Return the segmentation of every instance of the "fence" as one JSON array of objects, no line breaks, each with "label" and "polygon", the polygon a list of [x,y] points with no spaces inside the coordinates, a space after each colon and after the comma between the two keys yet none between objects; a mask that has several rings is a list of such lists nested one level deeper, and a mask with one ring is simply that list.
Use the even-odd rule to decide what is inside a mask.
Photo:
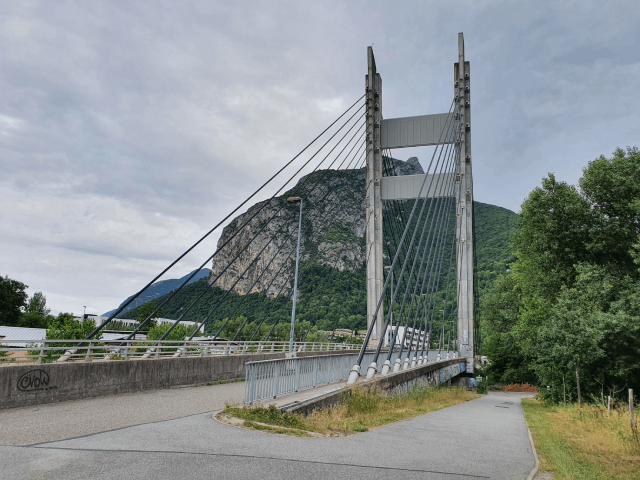
[{"label": "fence", "polygon": [[[246,377],[244,400],[244,404],[251,404],[269,398],[276,398],[277,396],[308,389],[346,379],[357,358],[357,353],[340,355],[328,355],[320,357],[302,357],[251,362],[246,363]],[[374,352],[365,353],[362,363],[363,374],[374,359]],[[398,357],[400,351],[394,351],[390,360],[392,365]],[[386,359],[386,355],[380,355],[379,359]]]},{"label": "fence", "polygon": [[[174,357],[212,356],[227,355],[260,354],[289,352],[289,342],[267,342],[261,341],[241,342],[214,340],[183,341],[169,340],[160,341],[144,340],[68,340],[45,340],[36,343],[32,340],[11,339],[11,346],[3,346],[0,339],[0,363],[26,362],[45,363],[67,361],[77,361],[88,362],[98,360],[119,360],[154,359]],[[295,342],[294,347],[295,352],[348,351],[361,348],[360,346],[341,343]]]}]

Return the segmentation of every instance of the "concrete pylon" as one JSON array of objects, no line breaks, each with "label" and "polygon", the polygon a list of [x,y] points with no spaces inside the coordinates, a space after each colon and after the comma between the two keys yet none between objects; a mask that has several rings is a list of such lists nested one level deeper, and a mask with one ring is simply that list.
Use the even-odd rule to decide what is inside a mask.
[{"label": "concrete pylon", "polygon": [[[382,171],[381,125],[382,119],[382,83],[380,75],[376,72],[376,65],[372,47],[368,47],[367,51],[368,67],[368,73],[366,77],[366,210],[366,218],[367,292],[367,327],[371,327],[378,302],[382,295],[383,281],[383,259],[382,228],[383,224],[381,187]],[[372,344],[376,344],[381,341],[382,329],[384,322],[384,308],[380,308],[371,337]]]},{"label": "concrete pylon", "polygon": [[[458,170],[456,179],[457,185],[456,210],[457,214],[456,229],[457,253],[456,257],[459,352],[474,359],[474,262],[473,213],[473,187],[471,153],[470,112],[470,63],[465,61],[464,42],[463,34],[459,32],[458,39],[459,61],[454,66],[455,118],[458,126],[459,142],[459,157]],[[467,371],[473,372],[473,362],[467,366]]]}]

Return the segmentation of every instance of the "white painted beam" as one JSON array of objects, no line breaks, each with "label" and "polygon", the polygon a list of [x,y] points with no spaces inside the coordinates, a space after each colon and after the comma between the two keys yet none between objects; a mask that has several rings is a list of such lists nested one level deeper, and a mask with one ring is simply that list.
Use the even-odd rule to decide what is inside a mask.
[{"label": "white painted beam", "polygon": [[439,114],[387,119],[381,121],[381,145],[383,149],[388,148],[401,148],[453,143],[454,139],[454,132],[452,127],[451,129],[452,114]]},{"label": "white painted beam", "polygon": [[[381,195],[383,201],[402,200],[408,200],[417,199],[422,185],[425,180],[425,174],[414,175],[383,177],[381,185]],[[455,197],[455,192],[451,185],[455,185],[453,177],[455,173],[444,173],[440,174],[429,174],[423,189],[421,198]]]}]

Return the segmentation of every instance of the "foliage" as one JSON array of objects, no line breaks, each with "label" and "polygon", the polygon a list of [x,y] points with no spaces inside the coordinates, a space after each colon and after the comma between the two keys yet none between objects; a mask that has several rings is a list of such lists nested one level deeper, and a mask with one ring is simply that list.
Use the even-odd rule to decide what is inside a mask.
[{"label": "foliage", "polygon": [[[85,339],[96,327],[94,320],[88,319],[83,322],[79,322],[75,320],[72,314],[68,313],[61,313],[52,320],[47,331],[45,339]],[[97,340],[103,337],[100,332],[93,338]]]},{"label": "foliage", "polygon": [[25,312],[21,316],[17,326],[28,328],[36,328],[47,329],[53,319],[56,318],[49,314],[51,310],[47,307],[45,295],[41,292],[35,292],[33,296],[28,299]]},{"label": "foliage", "polygon": [[[195,330],[197,328],[196,325],[186,326],[180,323],[166,336],[165,340],[185,340],[185,338],[191,335]],[[146,339],[150,340],[158,340],[168,331],[172,324],[164,324],[155,326],[150,329]]]},{"label": "foliage", "polygon": [[304,429],[305,426],[299,416],[293,414],[281,413],[275,405],[270,405],[267,407],[240,408],[237,407],[226,406],[223,413],[247,420],[251,420],[272,425],[283,426],[281,427]]},{"label": "foliage", "polygon": [[[135,330],[136,326],[130,326],[126,324],[121,321],[116,320],[112,320],[105,328],[108,330],[127,331],[131,331]],[[146,331],[146,327],[145,325],[145,329]]]},{"label": "foliage", "polygon": [[15,280],[9,278],[8,276],[4,277],[0,275],[0,325],[9,326],[18,326],[23,308],[27,306],[27,302],[28,296],[26,292],[27,285]]},{"label": "foliage", "polygon": [[565,390],[571,399],[576,399],[578,380],[584,397],[597,398],[618,391],[625,385],[638,389],[640,384],[640,154],[636,148],[628,148],[626,152],[618,148],[610,159],[601,156],[586,167],[577,187],[558,181],[551,173],[524,201],[513,241],[517,260],[487,291],[482,301],[482,324],[488,337],[483,347],[491,364],[488,370],[491,380],[501,382],[534,382],[541,386],[540,397],[550,402],[559,402]]},{"label": "foliage", "polygon": [[150,330],[154,328],[158,323],[154,320],[163,316],[163,310],[161,309],[157,311],[157,306],[154,300],[143,304],[135,309],[136,313],[136,317],[139,324],[142,324],[145,320],[149,319],[145,325],[144,323],[144,328]]},{"label": "foliage", "polygon": [[26,313],[35,313],[45,317],[49,315],[51,311],[46,304],[46,296],[41,292],[35,292],[33,296],[29,299],[26,308]]},{"label": "foliage", "polygon": [[[70,340],[74,339],[78,340],[86,338],[97,327],[93,320],[88,319],[83,322],[77,322],[71,313],[61,313],[56,317],[52,318],[49,323],[45,339],[48,340]],[[44,359],[45,362],[52,362],[61,356],[64,352],[64,348],[68,348],[75,347],[78,343],[57,342],[49,344],[52,347],[58,347],[62,350],[49,351]],[[91,340],[100,340],[103,334],[99,331]],[[75,352],[81,355],[87,352],[84,348]],[[32,351],[29,355],[39,355],[39,351]]]}]

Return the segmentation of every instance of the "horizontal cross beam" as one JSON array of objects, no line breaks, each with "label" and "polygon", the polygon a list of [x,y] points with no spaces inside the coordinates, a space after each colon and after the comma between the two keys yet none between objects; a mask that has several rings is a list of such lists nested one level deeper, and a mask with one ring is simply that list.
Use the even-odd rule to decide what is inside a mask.
[{"label": "horizontal cross beam", "polygon": [[[383,201],[417,199],[423,183],[425,179],[425,174],[420,175],[414,175],[383,177],[381,184],[381,195]],[[455,180],[454,173],[443,173],[441,174],[429,174],[421,194],[421,198],[426,198],[451,197],[455,196],[455,191],[452,187]]]},{"label": "horizontal cross beam", "polygon": [[[381,120],[381,146],[383,149],[388,148],[401,148],[421,146],[428,146],[442,144],[449,144],[454,142],[454,130],[451,128],[453,119],[449,117],[453,114],[445,113],[447,114],[440,114],[398,118]],[[446,127],[447,132],[443,133]]]}]

